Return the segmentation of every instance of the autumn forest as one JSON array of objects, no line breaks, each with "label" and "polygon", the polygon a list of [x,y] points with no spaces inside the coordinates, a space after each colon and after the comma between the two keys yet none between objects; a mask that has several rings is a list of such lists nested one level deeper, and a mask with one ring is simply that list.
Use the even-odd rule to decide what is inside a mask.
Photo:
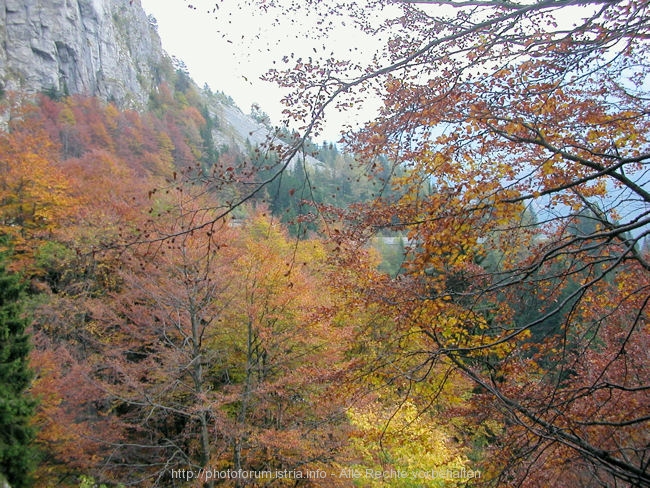
[{"label": "autumn forest", "polygon": [[[318,17],[323,43],[338,21],[386,41],[369,63],[323,56],[306,59],[288,56],[264,77],[285,89],[286,122],[274,127],[258,105],[250,115],[269,132],[264,144],[215,142],[213,132],[227,122],[208,107],[232,103],[227,94],[197,87],[181,64],[168,64],[145,109],[136,110],[80,93],[2,91],[0,104],[0,473],[14,487],[318,486],[323,487],[650,487],[650,12],[644,0],[375,0],[364,2],[250,0],[237,6],[260,8],[280,17],[307,13]],[[369,97],[382,102],[376,117],[358,129],[342,129],[341,141],[318,142],[326,112],[352,110]]]}]

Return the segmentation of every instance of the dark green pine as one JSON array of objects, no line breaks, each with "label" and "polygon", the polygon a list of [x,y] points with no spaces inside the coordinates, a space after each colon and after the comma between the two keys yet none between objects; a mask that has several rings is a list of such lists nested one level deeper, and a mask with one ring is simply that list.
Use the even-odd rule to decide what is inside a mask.
[{"label": "dark green pine", "polygon": [[35,403],[26,392],[33,376],[28,364],[30,346],[29,337],[26,333],[27,320],[23,317],[22,300],[24,289],[18,276],[7,271],[4,265],[0,264],[0,475],[4,475],[12,488],[20,488],[30,486],[30,473],[35,462],[35,450],[33,446],[34,430],[30,425],[30,419],[34,413]]}]

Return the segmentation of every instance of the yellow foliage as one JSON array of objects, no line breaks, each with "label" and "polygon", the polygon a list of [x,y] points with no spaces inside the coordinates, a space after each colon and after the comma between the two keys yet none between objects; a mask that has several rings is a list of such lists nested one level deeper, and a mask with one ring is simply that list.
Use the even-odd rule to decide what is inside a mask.
[{"label": "yellow foliage", "polygon": [[347,413],[351,422],[357,429],[357,434],[351,440],[353,447],[361,461],[352,470],[358,474],[358,485],[366,487],[383,486],[397,487],[422,486],[439,486],[451,487],[464,486],[470,479],[480,476],[479,472],[472,470],[468,465],[468,461],[442,428],[438,426],[427,412],[420,412],[413,403],[407,401],[392,410],[375,403],[364,408],[353,408]]}]

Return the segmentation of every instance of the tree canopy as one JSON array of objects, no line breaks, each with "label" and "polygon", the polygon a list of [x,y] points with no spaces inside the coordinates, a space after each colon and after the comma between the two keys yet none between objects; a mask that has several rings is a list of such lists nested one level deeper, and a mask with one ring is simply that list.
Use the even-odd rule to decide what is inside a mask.
[{"label": "tree canopy", "polygon": [[12,486],[19,487],[29,486],[31,470],[36,462],[36,454],[32,442],[35,433],[30,421],[35,405],[34,399],[25,394],[30,384],[33,374],[29,367],[29,358],[30,344],[26,329],[28,321],[24,316],[21,299],[25,289],[18,276],[7,271],[5,264],[1,262],[0,267],[0,477],[5,477]]},{"label": "tree canopy", "polygon": [[407,231],[410,244],[402,274],[382,287],[368,288],[367,300],[400,317],[396,334],[420,336],[419,361],[398,373],[417,382],[430,365],[441,364],[470,378],[476,385],[475,398],[499,412],[507,435],[498,449],[509,454],[497,474],[503,482],[532,486],[628,483],[648,487],[648,427],[647,312],[650,263],[640,244],[650,231],[648,182],[649,146],[648,1],[563,1],[418,0],[389,2],[307,2],[304,8],[324,16],[352,21],[359,31],[385,40],[372,62],[363,67],[353,60],[316,58],[270,72],[266,77],[291,90],[285,100],[289,116],[302,122],[307,133],[317,130],[327,109],[345,109],[373,96],[383,101],[378,116],[360,130],[347,132],[342,140],[369,166],[384,155],[406,173],[391,181],[400,199],[380,199],[333,216],[349,223],[344,233],[337,227],[336,240],[355,247],[381,229]]}]

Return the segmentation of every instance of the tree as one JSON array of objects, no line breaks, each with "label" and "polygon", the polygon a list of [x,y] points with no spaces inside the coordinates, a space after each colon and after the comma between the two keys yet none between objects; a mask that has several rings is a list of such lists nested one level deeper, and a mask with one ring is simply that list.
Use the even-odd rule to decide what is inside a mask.
[{"label": "tree", "polygon": [[28,363],[28,359],[30,348],[28,335],[25,330],[28,322],[22,313],[21,300],[24,292],[24,288],[18,276],[7,271],[3,262],[0,268],[0,474],[4,474],[11,485],[18,488],[30,485],[30,475],[36,460],[36,454],[33,444],[34,430],[31,424],[35,403],[27,392],[33,376]]},{"label": "tree", "polygon": [[[96,453],[106,457],[103,464],[84,471],[99,480],[137,480],[145,486],[164,486],[183,483],[170,478],[172,469],[206,469],[258,471],[326,469],[337,455],[347,423],[343,407],[346,394],[336,389],[338,379],[345,375],[344,341],[333,341],[333,334],[345,328],[329,329],[326,315],[317,312],[328,304],[328,295],[320,296],[324,251],[318,242],[294,243],[279,227],[260,214],[241,227],[223,224],[186,232],[204,222],[212,223],[214,200],[209,193],[188,187],[170,194],[177,202],[168,201],[172,212],[156,221],[157,230],[164,239],[140,248],[133,246],[124,257],[118,288],[108,297],[91,298],[83,305],[89,317],[87,349],[99,348],[99,353],[88,355],[85,362],[99,392],[94,401],[104,406],[97,414],[110,417],[118,437],[99,433],[95,436],[108,444]],[[203,480],[210,486],[216,481]]]},{"label": "tree", "polygon": [[[419,486],[425,480],[428,487],[453,487],[466,485],[468,478],[464,476],[458,479],[461,472],[466,473],[467,460],[454,450],[454,444],[444,430],[438,428],[430,416],[423,416],[419,408],[409,402],[404,402],[396,409],[393,404],[389,408],[383,407],[379,404],[372,404],[366,409],[351,408],[350,415],[352,422],[358,429],[358,433],[352,436],[351,442],[362,456],[359,470],[364,476],[364,486],[372,487],[376,486],[405,487]],[[474,473],[471,469],[470,477],[480,477],[480,472]],[[389,473],[380,476],[376,473]]]},{"label": "tree", "polygon": [[[32,422],[38,431],[34,443],[39,453],[39,462],[34,474],[35,486],[68,485],[75,482],[76,476],[97,470],[97,461],[111,452],[111,447],[123,439],[121,425],[109,415],[110,405],[102,401],[105,392],[92,382],[91,354],[79,358],[78,345],[70,338],[50,339],[43,329],[33,335],[34,349],[31,356],[35,377],[30,392],[40,401]],[[71,315],[65,316],[82,336],[83,321],[70,320],[72,313],[80,314],[78,305],[67,310]],[[55,319],[45,327],[63,332],[63,327],[57,323],[56,311],[51,313],[49,318]],[[48,308],[53,309],[61,304],[51,303]],[[38,328],[43,327],[37,322]]]},{"label": "tree", "polygon": [[[107,337],[105,356],[96,360],[96,377],[117,410],[118,418],[126,432],[124,440],[115,444],[120,462],[108,464],[108,472],[102,475],[108,479],[139,479],[141,483],[156,486],[169,483],[170,469],[206,469],[213,453],[215,414],[214,381],[209,372],[210,364],[219,361],[219,352],[209,349],[209,343],[218,332],[216,328],[223,306],[217,299],[229,295],[229,284],[218,278],[224,271],[224,262],[218,262],[205,246],[219,246],[231,236],[226,232],[221,232],[218,237],[206,241],[184,237],[178,245],[172,244],[152,262],[143,255],[131,257],[141,264],[122,273],[123,286],[115,298],[106,304],[95,303],[93,307],[97,320],[107,328],[115,328]],[[143,468],[138,460],[147,460]]]},{"label": "tree", "polygon": [[295,241],[287,236],[280,224],[261,215],[254,215],[244,227],[243,239],[236,243],[237,259],[233,262],[230,281],[240,283],[239,289],[223,315],[224,323],[239,324],[239,331],[232,332],[237,341],[231,344],[230,375],[233,380],[224,390],[229,394],[232,417],[229,429],[233,447],[232,465],[236,469],[305,471],[319,469],[328,471],[336,461],[342,461],[341,448],[345,443],[347,393],[344,381],[348,374],[349,359],[345,355],[349,346],[346,337],[349,333],[349,324],[333,322],[329,314],[322,311],[332,307],[332,292],[322,293],[329,288],[325,280],[325,250],[318,240]]},{"label": "tree", "polygon": [[58,147],[52,140],[44,128],[40,114],[35,106],[30,105],[16,106],[10,101],[5,108],[10,115],[7,131],[0,132],[0,151],[2,155],[0,161],[0,228],[3,234],[10,237],[17,254],[26,254],[30,257],[33,252],[34,241],[56,228],[70,211],[70,206],[75,202],[70,196],[69,186],[66,179],[57,163],[58,159]]},{"label": "tree", "polygon": [[[554,483],[574,486],[600,484],[650,485],[648,466],[649,380],[646,357],[649,264],[639,245],[649,233],[647,170],[650,159],[648,91],[649,4],[641,0],[512,2],[472,0],[416,0],[342,5],[308,1],[306,7],[330,16],[348,16],[361,32],[380,34],[387,42],[367,66],[331,58],[299,60],[286,71],[271,71],[267,77],[294,91],[286,97],[288,114],[302,123],[306,133],[317,130],[326,109],[359,104],[371,93],[383,101],[378,117],[359,131],[345,135],[347,143],[369,164],[386,155],[407,174],[393,181],[401,199],[379,199],[371,205],[345,213],[350,229],[336,232],[336,241],[356,246],[381,228],[408,231],[407,271],[383,288],[368,288],[369,299],[402,318],[397,334],[420,334],[422,364],[450,361],[449,369],[461,371],[476,384],[475,400],[493,406],[492,414],[501,419],[504,433],[498,442],[512,456],[507,463],[495,462],[493,475],[505,483],[532,486]],[[516,313],[523,295],[540,305],[529,314]],[[577,466],[570,479],[561,477],[568,459]],[[527,208],[536,212],[538,223],[526,223]],[[588,213],[592,226],[576,225]]]}]

